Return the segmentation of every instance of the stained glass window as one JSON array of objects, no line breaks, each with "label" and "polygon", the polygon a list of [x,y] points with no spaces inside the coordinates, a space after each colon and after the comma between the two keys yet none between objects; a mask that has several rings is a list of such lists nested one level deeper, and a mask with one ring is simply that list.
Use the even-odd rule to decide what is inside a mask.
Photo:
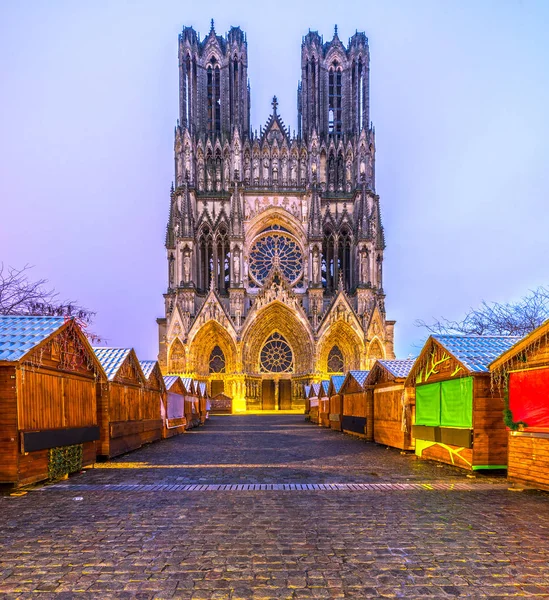
[{"label": "stained glass window", "polygon": [[269,230],[262,233],[255,241],[251,249],[249,257],[249,271],[252,278],[257,285],[261,285],[276,264],[291,284],[295,285],[302,276],[303,266],[303,256],[299,244],[291,235],[281,230]]},{"label": "stained glass window", "polygon": [[343,355],[341,351],[337,345],[330,350],[328,358],[328,372],[337,373],[344,372],[344,360]]},{"label": "stained glass window", "polygon": [[282,335],[278,333],[273,333],[265,343],[261,351],[260,358],[260,371],[265,372],[279,373],[282,372],[289,372],[293,370],[293,354],[290,347]]},{"label": "stained glass window", "polygon": [[221,350],[219,346],[215,346],[212,351],[210,355],[209,365],[209,369],[210,373],[225,373],[225,359],[223,351]]}]

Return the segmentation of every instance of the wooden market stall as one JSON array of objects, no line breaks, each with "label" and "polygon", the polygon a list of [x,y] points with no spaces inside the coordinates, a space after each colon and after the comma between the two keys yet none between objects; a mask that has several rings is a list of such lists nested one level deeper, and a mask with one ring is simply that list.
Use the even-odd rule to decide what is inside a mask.
[{"label": "wooden market stall", "polygon": [[[148,406],[153,407],[156,403],[160,408],[160,413],[163,420],[162,425],[162,437],[164,437],[165,422],[163,416],[166,410],[166,388],[160,367],[158,361],[150,360],[145,361],[140,361],[140,366],[145,377],[145,383],[143,391],[144,399],[144,406]],[[156,429],[151,429],[143,432],[143,443],[149,443],[158,440]]]},{"label": "wooden market stall", "polygon": [[411,387],[405,388],[405,381],[416,359],[392,360],[384,360],[378,359],[372,368],[364,384],[373,391],[373,439],[377,443],[409,451],[415,447],[414,441],[412,437],[412,428],[415,404],[415,388]]},{"label": "wooden market stall", "polygon": [[415,387],[415,423],[412,429],[416,453],[420,457],[447,463],[472,471],[484,469],[507,469],[507,434],[502,416],[504,406],[502,393],[491,386],[488,364],[520,339],[510,336],[487,336],[431,335],[425,344],[405,382],[405,387]]},{"label": "wooden market stall", "polygon": [[208,413],[210,404],[209,401],[209,397],[207,391],[207,386],[206,382],[198,382],[199,418],[201,424],[204,424],[207,418]]},{"label": "wooden market stall", "polygon": [[309,420],[314,423],[319,424],[319,411],[320,391],[321,383],[312,383],[309,390]]},{"label": "wooden market stall", "polygon": [[87,340],[75,320],[61,317],[33,316],[0,316],[0,484],[12,487],[17,487],[48,479],[54,480],[80,470],[96,461],[96,442],[100,435],[97,420],[96,386],[106,383],[106,375]]},{"label": "wooden market stall", "polygon": [[170,375],[163,378],[167,392],[166,395],[166,406],[164,415],[163,438],[167,438],[184,433],[186,429],[187,421],[185,415],[185,399],[186,391],[181,377],[174,375]]},{"label": "wooden market stall", "polygon": [[505,406],[504,420],[508,433],[508,478],[511,482],[549,491],[549,320],[513,346],[490,364],[493,385],[503,391]]},{"label": "wooden market stall", "polygon": [[330,379],[330,383],[328,387],[328,395],[330,403],[330,412],[329,416],[330,428],[337,431],[342,431],[342,414],[343,404],[340,392],[341,387],[345,379],[345,375],[333,375]]},{"label": "wooden market stall", "polygon": [[319,395],[319,425],[325,427],[330,428],[330,422],[329,418],[330,412],[330,402],[328,394],[330,381],[328,380],[324,380],[320,382]]},{"label": "wooden market stall", "polygon": [[199,394],[198,382],[188,376],[182,379],[186,391],[185,400],[185,415],[187,422],[186,429],[190,429],[200,425],[199,404],[198,392]]},{"label": "wooden market stall", "polygon": [[373,440],[373,393],[371,389],[365,385],[365,381],[370,371],[360,370],[354,370],[348,372],[340,389],[340,394],[342,398],[342,412],[341,423],[342,431],[361,437],[368,440]]},{"label": "wooden market stall", "polygon": [[155,395],[145,395],[146,380],[134,350],[130,348],[112,348],[102,347],[93,349],[107,375],[107,385],[98,387],[98,420],[101,436],[98,446],[98,458],[107,459],[134,450],[151,441],[161,439],[163,428],[161,413],[161,405]]},{"label": "wooden market stall", "polygon": [[310,407],[309,394],[311,385],[304,384],[304,400],[305,404],[304,415],[305,413],[307,419],[309,417]]},{"label": "wooden market stall", "polygon": [[232,398],[223,393],[217,393],[211,400],[211,414],[232,414]]}]

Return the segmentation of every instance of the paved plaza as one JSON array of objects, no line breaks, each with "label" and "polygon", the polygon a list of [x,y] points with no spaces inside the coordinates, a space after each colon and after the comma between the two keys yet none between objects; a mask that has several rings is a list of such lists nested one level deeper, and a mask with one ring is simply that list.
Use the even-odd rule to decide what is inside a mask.
[{"label": "paved plaza", "polygon": [[509,491],[504,477],[480,475],[472,479],[458,469],[418,460],[414,457],[306,423],[302,415],[213,416],[205,426],[181,436],[152,445],[57,484],[29,491],[25,496],[0,496],[0,598],[122,598],[251,599],[352,598],[549,597],[549,493]]}]

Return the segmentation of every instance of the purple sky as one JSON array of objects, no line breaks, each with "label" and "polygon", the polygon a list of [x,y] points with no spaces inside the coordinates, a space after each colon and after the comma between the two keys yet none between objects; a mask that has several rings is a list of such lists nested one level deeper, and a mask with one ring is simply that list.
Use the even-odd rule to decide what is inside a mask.
[{"label": "purple sky", "polygon": [[218,34],[237,24],[247,32],[254,130],[268,119],[272,94],[279,96],[279,112],[292,130],[296,125],[296,87],[300,72],[300,40],[310,27],[331,38],[335,22],[344,42],[357,29],[367,31],[371,52],[371,112],[377,135],[377,190],[381,197],[387,245],[384,274],[388,318],[397,319],[396,350],[399,357],[415,351],[425,332],[414,326],[414,319],[444,315],[455,319],[482,300],[506,301],[518,298],[531,288],[548,283],[549,229],[549,36],[549,3],[545,0],[382,0],[339,3],[345,14],[334,15],[333,2],[213,2],[206,11],[201,2],[117,0],[74,2],[27,0],[0,4],[1,141],[0,146],[0,260],[9,265],[34,264],[34,278],[46,278],[62,294],[98,312],[94,329],[113,345],[134,346],[142,359],[157,356],[156,316],[162,316],[166,269],[163,246],[173,168],[173,130],[177,117],[177,36],[183,25],[192,25],[204,36],[213,16]]}]

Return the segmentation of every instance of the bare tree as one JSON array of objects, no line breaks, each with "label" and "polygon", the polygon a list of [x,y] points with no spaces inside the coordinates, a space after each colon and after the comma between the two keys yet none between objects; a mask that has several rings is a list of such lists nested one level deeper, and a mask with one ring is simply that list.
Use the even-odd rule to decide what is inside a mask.
[{"label": "bare tree", "polygon": [[33,267],[26,265],[20,269],[6,266],[0,262],[0,315],[36,315],[74,317],[83,329],[90,340],[94,342],[102,341],[100,337],[88,331],[87,327],[91,324],[96,313],[85,308],[72,301],[60,301],[58,293],[53,289],[49,289],[47,280],[43,279],[35,281],[29,279],[29,270]]},{"label": "bare tree", "polygon": [[531,291],[519,301],[512,303],[490,303],[483,301],[478,309],[470,309],[462,321],[453,321],[443,318],[428,325],[424,320],[417,320],[416,325],[427,329],[430,333],[441,334],[511,335],[522,336],[526,335],[540,325],[549,318],[549,287],[540,287]]}]

